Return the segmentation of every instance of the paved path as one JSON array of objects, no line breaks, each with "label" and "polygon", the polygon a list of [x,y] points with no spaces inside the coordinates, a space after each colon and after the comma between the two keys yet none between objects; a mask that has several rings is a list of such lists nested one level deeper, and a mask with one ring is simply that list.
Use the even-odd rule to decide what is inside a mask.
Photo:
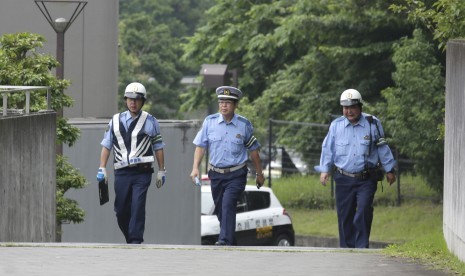
[{"label": "paved path", "polygon": [[238,276],[273,275],[285,276],[302,275],[319,275],[330,276],[363,275],[389,276],[406,275],[447,275],[442,272],[431,270],[427,267],[409,262],[404,259],[388,257],[380,254],[379,250],[372,249],[360,250],[349,250],[325,248],[301,247],[284,248],[280,247],[226,247],[204,246],[135,245],[100,244],[64,243],[0,243],[0,275],[17,276],[52,276],[56,275],[65,276],[83,275],[88,276],[112,276],[123,275],[127,276],[150,275],[191,275],[195,276],[224,275]]}]

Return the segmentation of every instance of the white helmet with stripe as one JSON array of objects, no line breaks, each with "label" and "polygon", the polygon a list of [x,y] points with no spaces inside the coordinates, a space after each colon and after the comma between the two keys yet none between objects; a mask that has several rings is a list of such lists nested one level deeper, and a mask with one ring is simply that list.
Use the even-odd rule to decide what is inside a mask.
[{"label": "white helmet with stripe", "polygon": [[362,96],[361,95],[357,90],[353,89],[348,89],[344,91],[343,91],[340,98],[340,102],[341,106],[350,106],[359,104],[363,104]]},{"label": "white helmet with stripe", "polygon": [[143,98],[145,100],[147,99],[146,95],[146,91],[145,87],[141,83],[135,82],[128,84],[125,90],[124,96],[125,100],[126,98],[137,99]]}]

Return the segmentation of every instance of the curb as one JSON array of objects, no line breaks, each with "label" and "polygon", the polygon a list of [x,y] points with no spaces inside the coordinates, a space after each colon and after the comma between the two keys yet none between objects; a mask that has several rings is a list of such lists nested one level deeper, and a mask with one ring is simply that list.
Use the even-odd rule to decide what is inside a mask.
[{"label": "curb", "polygon": [[[295,246],[306,247],[318,247],[335,248],[339,248],[339,240],[338,238],[330,237],[308,236],[304,236],[296,235],[295,238]],[[375,241],[370,241],[370,243],[369,247],[375,249],[380,249],[385,248],[392,243],[381,242]]]}]

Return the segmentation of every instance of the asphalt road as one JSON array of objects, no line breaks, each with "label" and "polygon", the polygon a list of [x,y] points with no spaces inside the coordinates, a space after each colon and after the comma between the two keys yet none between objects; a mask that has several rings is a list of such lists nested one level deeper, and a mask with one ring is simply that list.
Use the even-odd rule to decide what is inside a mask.
[{"label": "asphalt road", "polygon": [[433,270],[429,267],[411,262],[405,259],[389,257],[381,254],[379,249],[349,250],[330,248],[302,247],[237,247],[158,245],[85,244],[81,243],[0,243],[0,275],[17,276],[33,275],[38,276],[51,276],[55,275],[66,276],[83,275],[87,276],[144,275],[192,275],[196,276],[221,275],[268,275],[323,275],[327,276],[358,275],[394,276],[401,275],[448,275],[443,272]]}]

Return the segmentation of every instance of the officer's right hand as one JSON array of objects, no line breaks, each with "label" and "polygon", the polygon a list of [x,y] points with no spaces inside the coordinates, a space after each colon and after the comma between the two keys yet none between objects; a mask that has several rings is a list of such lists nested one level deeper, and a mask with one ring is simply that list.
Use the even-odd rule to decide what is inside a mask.
[{"label": "officer's right hand", "polygon": [[190,175],[192,181],[193,181],[197,186],[199,182],[200,183],[201,182],[196,180],[199,180],[199,172],[198,168],[193,168],[193,169]]},{"label": "officer's right hand", "polygon": [[98,170],[97,175],[96,177],[98,182],[105,180],[106,180],[107,176],[106,172],[106,168],[100,167]]}]

